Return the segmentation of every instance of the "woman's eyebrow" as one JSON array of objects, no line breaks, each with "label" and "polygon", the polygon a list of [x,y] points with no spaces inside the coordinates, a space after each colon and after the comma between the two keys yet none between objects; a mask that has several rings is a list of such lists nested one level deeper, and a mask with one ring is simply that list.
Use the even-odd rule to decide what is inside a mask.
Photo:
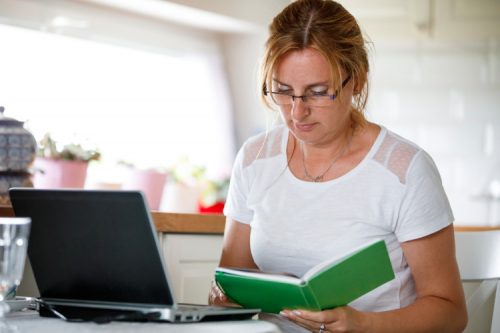
[{"label": "woman's eyebrow", "polygon": [[[317,82],[309,84],[305,87],[307,89],[305,90],[312,88],[312,87],[321,86],[329,86],[329,81],[320,81],[322,82]],[[275,83],[279,83],[278,84],[287,86],[291,87],[291,85],[280,81],[277,79],[272,79]]]},{"label": "woman's eyebrow", "polygon": [[282,85],[289,86],[291,86],[287,84],[278,80],[273,78],[272,81],[276,83]]}]

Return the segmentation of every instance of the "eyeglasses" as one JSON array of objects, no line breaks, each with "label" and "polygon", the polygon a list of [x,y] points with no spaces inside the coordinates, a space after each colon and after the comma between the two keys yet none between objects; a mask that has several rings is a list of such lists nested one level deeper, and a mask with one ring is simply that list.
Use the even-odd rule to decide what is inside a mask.
[{"label": "eyeglasses", "polygon": [[[264,96],[270,96],[272,101],[279,106],[289,106],[293,104],[296,98],[300,98],[302,101],[304,103],[311,107],[323,107],[330,106],[336,98],[338,94],[338,90],[333,94],[317,93],[313,91],[308,92],[304,95],[293,95],[286,92],[278,92],[264,90]],[[342,88],[344,88],[351,78],[349,75],[342,83]]]}]

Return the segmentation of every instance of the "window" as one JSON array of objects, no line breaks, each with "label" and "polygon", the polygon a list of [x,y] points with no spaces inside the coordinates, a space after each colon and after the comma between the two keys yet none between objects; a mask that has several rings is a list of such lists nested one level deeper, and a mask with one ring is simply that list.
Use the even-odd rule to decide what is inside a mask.
[{"label": "window", "polygon": [[45,132],[51,132],[55,138],[62,142],[84,142],[101,150],[103,164],[111,165],[119,161],[125,161],[144,168],[164,168],[186,156],[194,164],[206,166],[209,172],[216,174],[228,174],[234,157],[234,146],[229,94],[220,57],[216,52],[188,52],[156,53],[4,25],[0,25],[0,38],[2,42],[2,60],[0,64],[0,105],[6,106],[5,116],[27,121],[25,125],[39,140]]}]

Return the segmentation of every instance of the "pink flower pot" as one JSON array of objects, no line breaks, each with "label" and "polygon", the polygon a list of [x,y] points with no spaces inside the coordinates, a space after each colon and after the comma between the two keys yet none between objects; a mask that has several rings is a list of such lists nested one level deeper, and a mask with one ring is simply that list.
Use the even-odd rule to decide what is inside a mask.
[{"label": "pink flower pot", "polygon": [[166,180],[166,174],[153,170],[143,170],[130,168],[126,175],[122,185],[122,189],[127,190],[140,190],[145,194],[150,210],[158,210],[161,201],[163,190]]},{"label": "pink flower pot", "polygon": [[35,173],[33,181],[35,188],[46,188],[50,189],[59,188],[84,188],[87,172],[88,162],[80,161],[58,160],[36,157],[34,165],[35,169]]}]

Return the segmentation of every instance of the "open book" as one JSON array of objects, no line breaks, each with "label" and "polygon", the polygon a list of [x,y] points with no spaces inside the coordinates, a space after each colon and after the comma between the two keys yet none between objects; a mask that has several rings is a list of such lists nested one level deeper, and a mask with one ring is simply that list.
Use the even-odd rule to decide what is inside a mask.
[{"label": "open book", "polygon": [[357,298],[393,279],[394,274],[385,242],[380,240],[364,246],[343,257],[326,261],[312,268],[300,278],[281,273],[269,273],[256,270],[223,268],[217,268],[215,274],[215,280],[220,289],[231,299],[244,307],[251,308],[260,308],[264,312],[270,312],[277,313],[283,309],[305,309],[317,311],[346,305]]}]

